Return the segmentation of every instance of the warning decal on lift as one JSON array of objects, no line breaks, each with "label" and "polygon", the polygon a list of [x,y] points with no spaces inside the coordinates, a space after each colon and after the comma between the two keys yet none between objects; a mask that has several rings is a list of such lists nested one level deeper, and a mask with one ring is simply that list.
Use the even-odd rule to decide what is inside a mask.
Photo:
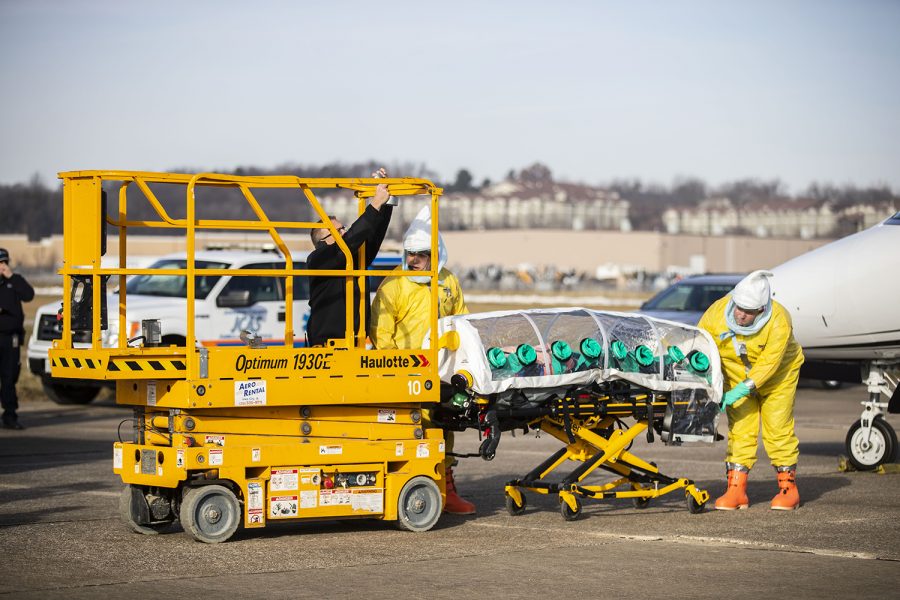
[{"label": "warning decal on lift", "polygon": [[121,447],[114,447],[113,460],[113,469],[122,469],[123,461],[123,452]]},{"label": "warning decal on lift", "polygon": [[319,490],[319,501],[321,506],[328,506],[349,505],[351,502],[351,492],[344,490]]},{"label": "warning decal on lift", "polygon": [[395,455],[398,457],[402,457],[404,454],[404,443],[402,442],[397,442],[395,446]]},{"label": "warning decal on lift", "polygon": [[430,450],[429,445],[426,441],[426,443],[418,443],[416,451],[416,458],[430,458]]},{"label": "warning decal on lift", "polygon": [[224,451],[220,447],[215,449],[210,449],[209,451],[208,464],[211,466],[219,466],[223,464],[223,455]]},{"label": "warning decal on lift", "polygon": [[300,492],[300,509],[311,509],[317,507],[317,495],[318,495],[316,490],[308,490]]},{"label": "warning decal on lift", "polygon": [[292,496],[272,496],[270,502],[270,518],[280,518],[297,516],[298,508],[298,496],[294,495]]},{"label": "warning decal on lift", "polygon": [[262,483],[258,481],[249,481],[247,484],[248,491],[247,510],[247,519],[250,524],[261,524],[264,522],[263,507],[263,500]]},{"label": "warning decal on lift", "polygon": [[351,499],[351,505],[353,510],[357,510],[378,513],[383,512],[383,495],[382,490],[374,490],[372,491],[358,491],[352,494]]},{"label": "warning decal on lift", "polygon": [[271,473],[270,488],[271,491],[288,491],[298,489],[298,469],[273,469]]},{"label": "warning decal on lift", "polygon": [[342,445],[320,445],[319,448],[319,455],[342,455]]},{"label": "warning decal on lift", "polygon": [[380,423],[396,423],[396,410],[392,409],[378,409],[378,413],[377,420]]}]

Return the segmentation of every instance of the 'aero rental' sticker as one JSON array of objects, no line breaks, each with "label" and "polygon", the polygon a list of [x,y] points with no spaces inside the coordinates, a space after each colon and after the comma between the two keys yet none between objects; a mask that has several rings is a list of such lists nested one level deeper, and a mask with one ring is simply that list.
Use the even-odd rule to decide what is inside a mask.
[{"label": "'aero rental' sticker", "polygon": [[266,405],[266,380],[250,380],[248,381],[234,381],[234,400],[235,406],[251,406]]}]

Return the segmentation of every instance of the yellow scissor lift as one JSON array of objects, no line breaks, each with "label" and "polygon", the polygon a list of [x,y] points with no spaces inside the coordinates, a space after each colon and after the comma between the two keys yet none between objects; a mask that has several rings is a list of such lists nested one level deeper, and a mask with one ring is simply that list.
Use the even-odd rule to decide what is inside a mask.
[{"label": "yellow scissor lift", "polygon": [[[432,240],[436,240],[439,189],[424,179],[306,179],[285,176],[245,177],[206,173],[186,174],[109,171],[61,172],[64,188],[63,334],[50,351],[52,376],[115,380],[117,403],[134,407],[134,440],[114,443],[114,470],[126,485],[119,504],[122,517],[135,532],[153,534],[180,520],[182,527],[203,543],[228,540],[239,527],[263,527],[272,520],[376,518],[394,522],[411,531],[430,530],[441,514],[445,489],[442,430],[423,427],[421,403],[439,401],[437,349],[409,351],[366,349],[364,325],[352,332],[354,320],[353,286],[363,287],[367,275],[398,275],[398,271],[354,269],[349,250],[317,198],[316,191],[344,189],[357,194],[360,213],[380,182],[387,184],[393,197],[424,195],[432,208]],[[281,346],[203,347],[195,338],[195,277],[206,276],[275,276],[285,279],[285,340]],[[126,277],[133,275],[173,275],[186,277],[186,346],[128,345]],[[315,348],[295,347],[292,328],[293,276],[336,276],[346,278],[346,337]],[[259,190],[276,188],[296,195],[297,203],[309,204],[330,231],[347,259],[347,270],[317,271],[296,268],[281,231],[305,232],[322,225],[312,221],[270,221],[257,197]],[[268,233],[285,258],[284,269],[198,269],[195,259],[197,233],[208,230]],[[125,269],[129,230],[136,228],[172,229],[187,238],[185,269]],[[203,190],[204,203],[226,188],[252,209],[255,220],[197,219],[197,192]],[[154,190],[178,185],[185,217],[173,217]],[[107,226],[117,232],[119,267],[103,268],[100,260],[106,249]],[[101,332],[108,318],[118,318],[120,335],[115,347],[103,347]],[[150,204],[157,219],[129,220],[128,208],[136,199]],[[118,283],[118,314],[107,315],[104,288],[108,278]],[[91,331],[91,347],[74,347],[72,331]],[[437,329],[437,285],[432,285],[432,326]],[[118,193],[118,210],[107,210],[107,195]],[[455,338],[448,336],[438,343],[451,348]],[[146,323],[149,337],[156,323]]]}]

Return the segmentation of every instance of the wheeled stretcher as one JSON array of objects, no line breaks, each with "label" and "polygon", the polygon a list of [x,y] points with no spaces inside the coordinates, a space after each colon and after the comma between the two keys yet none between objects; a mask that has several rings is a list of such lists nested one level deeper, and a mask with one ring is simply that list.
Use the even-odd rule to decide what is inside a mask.
[{"label": "wheeled stretcher", "polygon": [[[453,345],[439,352],[439,372],[442,382],[442,402],[434,414],[434,421],[450,430],[477,429],[482,439],[478,454],[487,461],[495,457],[503,432],[518,429],[547,432],[565,445],[526,474],[506,483],[506,506],[511,515],[521,514],[527,506],[523,490],[558,495],[563,517],[572,521],[581,513],[581,499],[631,498],[637,508],[646,507],[651,499],[683,489],[690,512],[701,512],[710,495],[688,479],[663,475],[657,466],[629,452],[632,442],[642,434],[652,443],[658,436],[666,445],[715,441],[722,384],[717,348],[707,333],[690,326],[634,315],[575,308],[559,308],[487,313],[442,318],[438,326],[441,339],[455,336]],[[585,480],[599,469],[615,476],[613,481],[589,485]],[[571,461],[579,465],[565,474],[561,469]]]}]

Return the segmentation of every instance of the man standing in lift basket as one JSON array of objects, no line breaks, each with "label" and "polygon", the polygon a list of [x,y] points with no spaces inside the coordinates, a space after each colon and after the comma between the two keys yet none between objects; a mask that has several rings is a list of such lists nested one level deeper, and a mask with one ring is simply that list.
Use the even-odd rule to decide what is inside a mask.
[{"label": "man standing in lift basket", "polygon": [[20,275],[14,274],[9,265],[9,254],[6,249],[0,248],[0,400],[2,400],[2,426],[7,429],[20,430],[25,428],[18,422],[18,400],[15,387],[20,373],[20,350],[24,340],[24,314],[22,303],[31,301],[34,296],[34,291],[30,284]]},{"label": "man standing in lift basket", "polygon": [[[355,222],[347,229],[335,216],[329,216],[332,224],[351,252],[355,269],[365,269],[369,267],[379,251],[386,234],[396,200],[392,198],[385,184],[380,184],[368,206]],[[346,319],[346,279],[342,277],[312,276],[310,280],[310,314],[307,326],[307,346],[324,346],[329,339],[341,339],[345,337]],[[311,229],[311,240],[315,248],[307,259],[307,268],[318,270],[341,270],[346,268],[346,259],[330,231],[325,228]],[[354,335],[359,329],[359,316],[360,294],[359,287],[354,280],[353,293]],[[369,299],[368,278],[366,278],[365,303],[365,327],[369,324]],[[358,265],[357,251],[364,243],[366,248],[365,265]],[[373,173],[374,178],[386,178],[385,168]]]}]

